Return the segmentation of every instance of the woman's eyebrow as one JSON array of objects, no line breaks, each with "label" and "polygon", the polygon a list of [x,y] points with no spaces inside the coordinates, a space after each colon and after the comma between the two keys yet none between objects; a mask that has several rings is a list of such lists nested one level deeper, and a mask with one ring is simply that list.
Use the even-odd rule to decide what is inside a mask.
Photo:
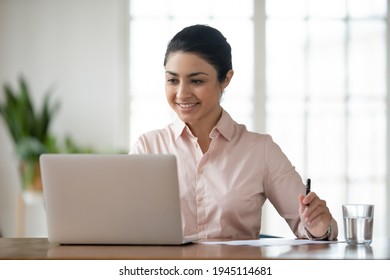
[{"label": "woman's eyebrow", "polygon": [[201,75],[207,75],[208,77],[208,74],[204,72],[194,72],[196,73],[192,73],[187,76],[190,77]]},{"label": "woman's eyebrow", "polygon": [[174,72],[170,71],[165,71],[165,73],[173,76],[178,76],[178,74]]},{"label": "woman's eyebrow", "polygon": [[[191,73],[187,75],[187,77],[191,77],[201,75],[208,75],[206,76],[210,75],[204,72],[193,72],[195,73]],[[169,74],[173,76],[179,76],[178,74],[172,71],[165,71],[166,74]]]}]

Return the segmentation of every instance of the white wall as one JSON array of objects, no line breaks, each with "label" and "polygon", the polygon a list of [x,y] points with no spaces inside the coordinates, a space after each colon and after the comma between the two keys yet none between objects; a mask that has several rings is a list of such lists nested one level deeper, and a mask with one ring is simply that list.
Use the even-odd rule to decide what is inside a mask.
[{"label": "white wall", "polygon": [[[36,102],[40,101],[43,95],[49,87],[54,86],[54,99],[60,101],[61,107],[52,127],[54,133],[61,139],[66,135],[70,135],[78,144],[92,146],[98,150],[105,151],[127,150],[129,146],[128,140],[127,85],[127,7],[126,0],[0,0],[0,71],[1,99],[3,94],[3,84],[8,82],[16,88],[19,75],[23,74],[28,82]],[[20,184],[17,171],[17,162],[13,149],[13,145],[2,120],[0,120],[0,231],[4,237],[16,236],[16,204],[17,196],[20,192]]]}]

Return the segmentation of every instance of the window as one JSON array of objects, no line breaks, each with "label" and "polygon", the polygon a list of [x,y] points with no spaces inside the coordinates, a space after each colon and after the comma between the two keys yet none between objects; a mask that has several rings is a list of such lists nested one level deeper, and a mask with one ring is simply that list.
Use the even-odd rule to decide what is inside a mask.
[{"label": "window", "polygon": [[386,199],[386,1],[380,0],[341,1],[337,0],[328,1],[308,0],[295,1],[281,0],[267,1],[266,17],[266,71],[267,75],[266,100],[266,122],[267,132],[271,134],[284,150],[304,178],[311,177],[313,184],[313,190],[326,199],[339,224],[340,233],[343,234],[341,208],[342,203],[372,203],[376,205],[376,219],[375,232],[384,236],[386,223],[378,221],[385,221]]},{"label": "window", "polygon": [[[312,0],[271,0],[267,1],[201,0],[196,2],[177,0],[130,0],[129,10],[130,18],[129,88],[130,92],[130,140],[132,145],[140,134],[146,131],[163,127],[174,119],[175,115],[165,100],[163,59],[168,41],[176,32],[189,25],[198,23],[209,24],[221,30],[232,46],[234,77],[223,98],[223,105],[236,121],[246,124],[248,129],[271,134],[290,159],[304,179],[311,177],[314,191],[327,200],[329,207],[339,223],[340,237],[343,233],[342,225],[341,204],[362,202],[375,204],[375,235],[384,236],[386,232],[386,142],[387,97],[386,64],[387,8],[385,0],[332,0],[328,1]],[[267,233],[291,236],[289,228],[270,205],[265,205],[263,217],[263,228]],[[258,83],[264,80],[265,84]]]}]

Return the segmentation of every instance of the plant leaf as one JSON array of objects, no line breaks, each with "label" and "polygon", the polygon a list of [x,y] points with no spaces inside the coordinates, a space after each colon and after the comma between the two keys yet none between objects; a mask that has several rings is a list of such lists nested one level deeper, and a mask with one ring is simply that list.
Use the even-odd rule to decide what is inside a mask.
[{"label": "plant leaf", "polygon": [[21,113],[21,123],[23,124],[23,128],[25,135],[28,135],[36,137],[39,139],[37,136],[37,119],[33,103],[32,102],[30,96],[30,92],[27,84],[24,78],[20,76],[19,82],[20,90],[20,94],[21,104],[20,109],[24,111],[19,113]]}]

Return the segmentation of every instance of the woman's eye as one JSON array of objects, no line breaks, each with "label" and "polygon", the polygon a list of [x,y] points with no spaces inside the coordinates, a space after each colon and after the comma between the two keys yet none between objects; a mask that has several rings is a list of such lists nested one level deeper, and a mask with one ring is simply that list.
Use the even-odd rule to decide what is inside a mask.
[{"label": "woman's eye", "polygon": [[201,80],[192,80],[192,83],[195,84],[200,84],[204,82]]},{"label": "woman's eye", "polygon": [[168,78],[170,79],[167,79],[167,83],[172,84],[176,84],[177,83],[177,79],[172,78]]}]

